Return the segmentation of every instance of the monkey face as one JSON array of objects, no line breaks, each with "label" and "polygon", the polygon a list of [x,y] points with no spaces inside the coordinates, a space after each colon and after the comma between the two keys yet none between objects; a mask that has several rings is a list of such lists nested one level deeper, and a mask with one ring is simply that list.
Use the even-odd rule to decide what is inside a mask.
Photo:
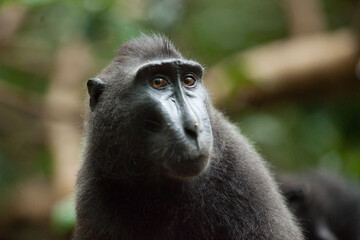
[{"label": "monkey face", "polygon": [[[127,82],[126,89],[127,95],[122,95],[117,91],[111,91],[102,98],[118,99],[111,109],[107,109],[109,105],[95,109],[102,91],[106,91],[107,86],[99,79],[91,79],[88,84],[90,96],[90,106],[93,111],[99,111],[98,115],[108,116],[101,122],[105,123],[111,111],[111,126],[107,129],[103,127],[101,132],[107,132],[107,139],[111,135],[114,141],[107,144],[123,142],[121,147],[119,143],[116,150],[111,150],[111,152],[117,151],[119,158],[131,158],[132,163],[139,171],[146,172],[145,174],[160,173],[166,176],[184,180],[198,176],[206,169],[209,164],[213,141],[212,132],[208,112],[208,96],[202,84],[201,79],[204,69],[196,62],[180,59],[168,59],[159,61],[155,60],[143,64],[136,70],[132,80]],[[132,152],[132,156],[121,156],[123,152]],[[121,151],[125,146],[127,150]],[[113,133],[119,133],[118,137]]]},{"label": "monkey face", "polygon": [[143,130],[147,131],[147,148],[150,150],[146,153],[156,162],[166,175],[177,178],[190,178],[199,175],[205,170],[208,165],[212,144],[212,135],[207,108],[208,97],[206,92],[202,85],[201,79],[203,71],[202,67],[198,63],[190,61],[175,59],[149,62],[138,69],[133,86],[135,92],[141,92],[140,100],[145,107],[142,118],[143,122]]}]

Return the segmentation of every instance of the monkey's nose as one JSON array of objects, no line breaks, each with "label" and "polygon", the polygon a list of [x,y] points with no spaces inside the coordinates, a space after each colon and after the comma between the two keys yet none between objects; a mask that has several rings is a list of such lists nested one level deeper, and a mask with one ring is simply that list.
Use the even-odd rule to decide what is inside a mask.
[{"label": "monkey's nose", "polygon": [[189,142],[190,143],[194,144],[198,148],[199,148],[199,144],[198,139],[199,141],[200,126],[201,128],[200,124],[199,119],[196,114],[191,108],[192,107],[189,107],[184,111],[182,121],[183,119],[183,127],[185,136]]},{"label": "monkey's nose", "polygon": [[187,121],[184,125],[184,131],[186,136],[191,139],[196,140],[197,140],[199,132],[199,125],[198,121],[191,121],[193,122]]},{"label": "monkey's nose", "polygon": [[200,124],[199,119],[197,115],[193,109],[186,102],[183,106],[182,118],[184,133],[188,140],[195,141],[196,145],[198,145],[198,136],[200,132]]}]

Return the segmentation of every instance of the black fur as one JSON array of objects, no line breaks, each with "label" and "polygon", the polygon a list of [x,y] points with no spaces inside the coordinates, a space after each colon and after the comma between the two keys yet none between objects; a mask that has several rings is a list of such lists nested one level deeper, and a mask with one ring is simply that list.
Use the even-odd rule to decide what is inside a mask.
[{"label": "black fur", "polygon": [[[170,239],[179,240],[183,239],[272,240],[301,240],[302,236],[285,205],[276,185],[263,161],[248,142],[224,116],[213,108],[200,80],[194,91],[191,89],[185,93],[189,106],[181,105],[178,109],[196,113],[194,117],[201,121],[203,131],[200,133],[185,131],[186,139],[178,138],[166,133],[179,130],[162,123],[162,114],[157,115],[157,109],[161,107],[158,98],[154,99],[144,83],[136,77],[140,68],[150,62],[156,67],[157,61],[171,61],[163,65],[173,74],[173,68],[180,72],[192,67],[198,69],[197,63],[183,59],[181,55],[165,37],[156,36],[144,36],[121,45],[117,56],[98,77],[104,82],[105,87],[88,119],[84,159],[78,178],[77,199],[77,223],[74,235],[75,240],[87,240]],[[178,175],[166,171],[163,166],[174,161],[186,165],[185,169],[179,170]],[[184,146],[198,137],[203,139],[197,141],[199,152],[194,153]],[[149,130],[144,122],[148,122],[154,129]],[[192,161],[199,162],[200,165],[193,166]],[[134,89],[145,89],[143,93]],[[180,120],[190,122],[186,118]],[[144,84],[143,88],[137,86]]]},{"label": "black fur", "polygon": [[354,185],[337,176],[328,173],[314,172],[310,172],[299,175],[281,175],[278,179],[281,189],[288,202],[290,208],[298,219],[299,222],[303,228],[305,239],[310,240],[360,240],[360,190]]}]

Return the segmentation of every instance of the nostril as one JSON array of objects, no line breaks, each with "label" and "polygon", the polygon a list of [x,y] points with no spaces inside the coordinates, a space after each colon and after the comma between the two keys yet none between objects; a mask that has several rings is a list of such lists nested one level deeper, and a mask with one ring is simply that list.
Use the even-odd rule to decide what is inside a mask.
[{"label": "nostril", "polygon": [[196,130],[194,129],[187,128],[183,129],[185,130],[186,137],[187,136],[192,139],[195,139],[196,140],[198,135]]}]

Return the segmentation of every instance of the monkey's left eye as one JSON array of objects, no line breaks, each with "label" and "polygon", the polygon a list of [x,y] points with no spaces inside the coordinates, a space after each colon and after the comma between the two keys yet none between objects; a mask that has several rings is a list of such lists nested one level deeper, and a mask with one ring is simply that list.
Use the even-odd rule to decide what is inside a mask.
[{"label": "monkey's left eye", "polygon": [[183,84],[187,87],[193,87],[195,86],[197,82],[195,78],[192,76],[185,76],[182,81]]},{"label": "monkey's left eye", "polygon": [[166,79],[159,77],[154,78],[151,82],[152,86],[155,88],[161,88],[167,85],[168,83]]}]

